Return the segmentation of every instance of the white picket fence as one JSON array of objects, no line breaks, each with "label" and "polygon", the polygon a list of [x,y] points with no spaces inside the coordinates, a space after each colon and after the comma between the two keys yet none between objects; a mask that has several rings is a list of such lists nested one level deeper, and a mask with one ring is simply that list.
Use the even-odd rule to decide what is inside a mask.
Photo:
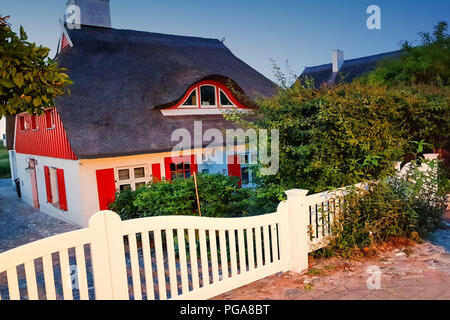
[{"label": "white picket fence", "polygon": [[346,191],[338,190],[307,196],[308,190],[287,190],[287,201],[280,203],[276,213],[258,216],[239,218],[208,218],[188,216],[176,216],[154,217],[123,221],[113,212],[107,211],[99,212],[92,217],[88,228],[44,239],[0,254],[0,299],[46,299],[50,300],[97,299],[134,300],[149,299],[208,299],[276,273],[290,271],[301,272],[308,268],[308,253],[326,245],[331,233],[331,227],[335,215],[339,213],[340,199]]}]

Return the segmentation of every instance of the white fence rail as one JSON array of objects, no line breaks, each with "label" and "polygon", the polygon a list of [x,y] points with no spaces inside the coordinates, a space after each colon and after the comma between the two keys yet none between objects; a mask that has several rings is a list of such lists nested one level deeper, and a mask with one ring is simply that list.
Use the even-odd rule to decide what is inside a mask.
[{"label": "white fence rail", "polygon": [[207,299],[273,274],[290,270],[300,272],[308,268],[308,253],[326,245],[330,234],[334,215],[338,213],[340,200],[344,191],[340,190],[308,196],[306,190],[289,190],[287,201],[280,203],[276,213],[246,218],[207,218],[187,216],[154,217],[123,221],[115,213],[108,211],[99,212],[91,218],[89,228],[60,235],[35,242],[0,254],[0,299],[63,299],[67,300],[78,299],[158,300],[173,299]]}]

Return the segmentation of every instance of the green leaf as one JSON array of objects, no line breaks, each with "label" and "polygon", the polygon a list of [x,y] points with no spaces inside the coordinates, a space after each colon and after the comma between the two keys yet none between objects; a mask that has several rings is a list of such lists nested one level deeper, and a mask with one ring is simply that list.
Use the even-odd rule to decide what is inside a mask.
[{"label": "green leaf", "polygon": [[0,85],[6,88],[12,89],[10,88],[15,88],[16,86],[13,81],[9,80],[11,79],[6,79],[0,78]]},{"label": "green leaf", "polygon": [[24,84],[24,76],[20,73],[19,73],[14,76],[13,77],[13,81],[18,88],[22,88]]}]

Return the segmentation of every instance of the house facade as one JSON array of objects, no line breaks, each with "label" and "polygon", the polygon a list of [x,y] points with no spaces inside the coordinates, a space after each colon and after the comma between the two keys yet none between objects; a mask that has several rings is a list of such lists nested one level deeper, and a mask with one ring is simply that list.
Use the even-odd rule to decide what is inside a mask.
[{"label": "house facade", "polygon": [[[164,179],[170,181],[176,178],[188,178],[195,173],[217,173],[239,177],[242,185],[251,184],[250,162],[256,162],[256,154],[247,153],[243,145],[237,145],[230,151],[223,142],[215,141],[212,133],[238,129],[237,125],[225,119],[223,115],[226,111],[249,112],[255,107],[254,99],[263,96],[271,96],[277,90],[272,82],[232,54],[230,50],[219,40],[116,29],[110,28],[109,1],[94,1],[97,14],[86,13],[79,29],[70,29],[63,24],[57,57],[60,66],[65,67],[74,83],[70,88],[71,94],[56,99],[56,107],[45,111],[42,115],[19,114],[13,119],[6,119],[13,181],[19,179],[22,197],[24,201],[50,215],[83,227],[87,226],[90,216],[100,210],[105,210],[114,199],[116,192],[138,188],[148,183],[156,183]],[[182,151],[172,152],[181,142],[180,133],[193,137]],[[83,6],[88,0],[74,3]],[[100,16],[101,24],[95,23]]]}]

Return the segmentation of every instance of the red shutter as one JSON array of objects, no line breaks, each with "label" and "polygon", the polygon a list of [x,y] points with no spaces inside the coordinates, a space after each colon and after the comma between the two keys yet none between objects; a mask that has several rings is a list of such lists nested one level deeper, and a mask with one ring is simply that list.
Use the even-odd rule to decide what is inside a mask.
[{"label": "red shutter", "polygon": [[236,155],[232,155],[228,156],[228,175],[231,176],[239,177],[239,184],[241,187],[242,183],[241,170],[240,157],[239,157]]},{"label": "red shutter", "polygon": [[105,169],[103,170],[97,170],[96,172],[97,180],[97,184],[100,210],[108,210],[109,204],[115,201],[115,197],[116,189],[115,182],[114,169]]},{"label": "red shutter", "polygon": [[48,203],[53,203],[51,186],[50,173],[49,167],[45,165],[44,170],[45,182],[46,186],[47,200]]},{"label": "red shutter", "polygon": [[68,211],[67,201],[66,194],[64,171],[63,169],[57,169],[57,181],[58,185],[59,203],[60,209],[64,211]]},{"label": "red shutter", "polygon": [[152,164],[152,170],[153,182],[161,182],[161,167],[159,163],[157,164]]}]

